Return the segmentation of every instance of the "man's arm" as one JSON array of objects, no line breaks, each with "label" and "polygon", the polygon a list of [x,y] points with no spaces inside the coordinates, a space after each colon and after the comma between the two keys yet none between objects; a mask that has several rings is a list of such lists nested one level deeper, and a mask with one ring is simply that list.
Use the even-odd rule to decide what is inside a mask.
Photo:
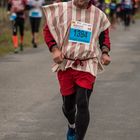
[{"label": "man's arm", "polygon": [[101,32],[100,37],[99,35],[99,40],[100,48],[102,53],[101,58],[101,63],[105,65],[108,65],[109,64],[111,60],[109,54],[108,54],[110,50],[110,40],[109,33],[109,29],[104,30],[106,31]]},{"label": "man's arm", "polygon": [[44,35],[44,39],[50,51],[51,53],[53,48],[53,47],[57,47],[57,44],[52,35],[49,29],[47,24],[46,24],[43,30]]},{"label": "man's arm", "polygon": [[52,35],[49,29],[47,24],[46,24],[43,31],[44,33],[44,39],[49,49],[52,54],[52,55],[54,62],[59,64],[62,63],[62,62],[64,58],[64,56],[61,51],[57,46],[57,44]]},{"label": "man's arm", "polygon": [[109,52],[110,50],[110,42],[109,33],[109,29],[104,30],[106,31],[101,32],[100,37],[99,35],[99,40],[100,48],[102,52]]}]

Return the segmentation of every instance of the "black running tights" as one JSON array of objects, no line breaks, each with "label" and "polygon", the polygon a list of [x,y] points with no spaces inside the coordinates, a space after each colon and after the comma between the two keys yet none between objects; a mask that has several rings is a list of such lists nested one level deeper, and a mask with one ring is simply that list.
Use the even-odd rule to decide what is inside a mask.
[{"label": "black running tights", "polygon": [[65,116],[68,120],[68,121],[70,124],[74,124],[75,122],[76,126],[76,140],[83,140],[86,133],[86,131],[88,127],[90,118],[89,109],[89,100],[92,90],[87,89],[77,86],[76,91],[77,92],[73,94],[68,96],[63,96],[63,104],[62,109]]}]

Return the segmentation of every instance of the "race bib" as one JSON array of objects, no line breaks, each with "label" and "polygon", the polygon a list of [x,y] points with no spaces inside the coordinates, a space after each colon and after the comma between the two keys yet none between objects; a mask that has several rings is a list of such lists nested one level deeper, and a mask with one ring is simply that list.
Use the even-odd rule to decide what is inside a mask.
[{"label": "race bib", "polygon": [[69,42],[73,42],[85,44],[89,45],[91,40],[92,32],[92,25],[90,24],[78,21],[73,21],[72,20],[71,25],[69,36]]},{"label": "race bib", "polygon": [[12,13],[10,17],[11,22],[12,21],[16,20],[17,16],[16,13]]},{"label": "race bib", "polygon": [[31,16],[32,14],[32,17],[35,17],[39,15],[39,13],[37,12],[32,12]]}]

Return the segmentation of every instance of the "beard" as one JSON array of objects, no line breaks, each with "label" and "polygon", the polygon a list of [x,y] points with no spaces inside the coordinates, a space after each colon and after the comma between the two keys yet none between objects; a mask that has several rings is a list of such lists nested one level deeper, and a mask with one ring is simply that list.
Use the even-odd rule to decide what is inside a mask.
[{"label": "beard", "polygon": [[74,0],[74,5],[79,8],[86,8],[88,5],[90,0]]}]

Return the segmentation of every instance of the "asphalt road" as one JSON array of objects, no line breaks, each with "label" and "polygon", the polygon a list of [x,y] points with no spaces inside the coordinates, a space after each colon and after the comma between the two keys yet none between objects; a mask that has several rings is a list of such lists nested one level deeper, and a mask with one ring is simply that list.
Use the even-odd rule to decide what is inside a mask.
[{"label": "asphalt road", "polygon": [[[11,54],[0,58],[0,140],[66,140],[65,135],[67,128],[67,123],[62,113],[61,108],[62,103],[57,80],[56,75],[51,72],[51,56],[48,51],[43,45],[36,49],[31,48],[26,50],[22,53],[16,54]],[[95,85],[94,92],[91,97],[90,102],[91,119],[85,140],[140,140],[140,89],[139,91],[140,83],[140,20],[127,31],[123,30],[122,26],[118,26],[117,30],[111,32],[112,48],[111,56],[112,58],[112,63],[108,66],[103,74],[98,75],[97,82]]]}]

